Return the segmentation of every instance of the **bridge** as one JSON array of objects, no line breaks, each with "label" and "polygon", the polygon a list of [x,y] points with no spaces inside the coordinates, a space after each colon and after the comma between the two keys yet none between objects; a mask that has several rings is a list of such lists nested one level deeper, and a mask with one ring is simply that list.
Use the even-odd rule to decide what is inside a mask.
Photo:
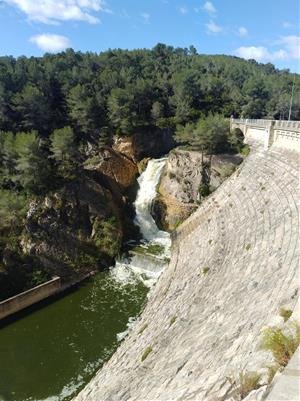
[{"label": "bridge", "polygon": [[242,131],[247,142],[248,139],[257,141],[261,143],[263,142],[265,150],[274,144],[284,148],[299,150],[300,148],[300,121],[275,120],[259,119],[235,119],[231,118],[230,125],[231,130],[237,128]]}]

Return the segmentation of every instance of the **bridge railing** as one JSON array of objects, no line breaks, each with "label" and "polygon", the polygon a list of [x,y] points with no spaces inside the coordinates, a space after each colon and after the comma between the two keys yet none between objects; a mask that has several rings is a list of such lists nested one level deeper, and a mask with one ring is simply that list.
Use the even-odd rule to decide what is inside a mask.
[{"label": "bridge railing", "polygon": [[276,129],[280,129],[295,130],[300,133],[300,121],[277,120],[265,119],[246,119],[240,118],[242,119],[231,119],[231,123],[236,124],[241,124],[249,126],[266,127],[272,126]]}]

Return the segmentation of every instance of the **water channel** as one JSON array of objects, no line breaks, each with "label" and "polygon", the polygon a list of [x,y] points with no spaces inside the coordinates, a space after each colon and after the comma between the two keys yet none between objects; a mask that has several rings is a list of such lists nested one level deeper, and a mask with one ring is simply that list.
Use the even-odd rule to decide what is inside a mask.
[{"label": "water channel", "polygon": [[[149,288],[154,284],[162,270],[162,263],[154,263],[141,255],[135,255],[131,258],[118,261],[109,271],[98,273],[95,277],[84,283],[78,288],[53,302],[49,302],[42,308],[33,307],[20,318],[12,321],[0,329],[0,401],[69,401],[92,377],[95,373],[112,354],[145,304]],[[150,244],[161,247],[161,260],[169,256],[170,248],[170,239],[168,234],[158,230],[150,213],[151,202],[156,194],[156,189],[166,159],[158,159],[149,161],[147,168],[139,178],[140,186],[135,204],[136,210],[136,223],[139,227],[144,238],[140,245],[146,249]]]}]

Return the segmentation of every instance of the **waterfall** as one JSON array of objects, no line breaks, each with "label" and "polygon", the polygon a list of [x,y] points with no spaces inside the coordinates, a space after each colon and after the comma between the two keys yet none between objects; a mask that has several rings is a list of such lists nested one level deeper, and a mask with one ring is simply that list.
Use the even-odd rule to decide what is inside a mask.
[{"label": "waterfall", "polygon": [[[167,263],[170,252],[171,241],[169,233],[159,230],[151,214],[151,205],[153,200],[157,194],[157,187],[167,158],[150,160],[145,170],[138,179],[139,187],[135,203],[135,208],[136,214],[135,223],[140,229],[143,239],[139,247],[139,252],[133,251],[130,258],[117,261],[115,267],[111,269],[111,274],[118,280],[124,282],[132,282],[138,278],[147,286],[151,287],[156,281]],[[151,254],[153,249],[159,250],[156,255]]]}]

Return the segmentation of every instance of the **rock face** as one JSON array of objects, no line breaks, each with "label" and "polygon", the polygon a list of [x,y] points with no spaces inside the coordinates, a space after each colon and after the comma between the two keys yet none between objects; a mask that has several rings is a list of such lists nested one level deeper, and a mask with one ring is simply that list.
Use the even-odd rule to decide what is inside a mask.
[{"label": "rock face", "polygon": [[130,137],[115,137],[114,140],[113,149],[120,153],[125,155],[136,163],[146,157],[156,158],[168,153],[175,145],[174,139],[173,139],[171,130],[165,129],[160,129],[152,127],[142,128],[137,132]]},{"label": "rock face", "polygon": [[58,191],[48,196],[42,201],[32,202],[25,224],[26,231],[23,236],[22,245],[24,253],[36,257],[44,267],[53,274],[57,274],[66,280],[94,269],[107,267],[112,264],[121,247],[123,236],[121,205],[116,203],[111,192],[100,184],[93,175],[88,173],[75,183],[70,183]]},{"label": "rock face", "polygon": [[[184,221],[198,206],[200,202],[200,198],[198,189],[202,179],[201,156],[200,152],[193,151],[173,150],[169,155],[165,170],[162,177],[159,188],[159,195],[156,199],[153,206],[153,214],[160,227],[166,230],[171,230],[180,222]],[[213,191],[235,170],[236,166],[242,162],[242,158],[236,155],[223,154],[213,156],[211,165],[210,186]],[[203,160],[208,162],[207,157]]]},{"label": "rock face", "polygon": [[91,159],[86,162],[86,169],[91,170],[98,171],[102,176],[106,177],[109,182],[117,184],[118,188],[121,193],[125,193],[128,189],[130,187],[135,184],[136,179],[138,172],[138,168],[136,164],[128,157],[123,154],[116,151],[108,147],[104,149]]},{"label": "rock face", "polygon": [[253,144],[251,153],[239,169],[202,203],[198,210],[175,231],[171,262],[161,276],[140,319],[117,351],[90,383],[74,400],[79,401],[148,401],[152,400],[195,401],[232,400],[232,385],[228,378],[237,377],[241,371],[260,372],[272,359],[271,355],[259,348],[263,328],[274,323],[274,318],[283,320],[278,313],[279,308],[288,305],[293,310],[299,295],[299,185],[298,181],[299,163],[299,154],[275,148],[264,151]]}]

